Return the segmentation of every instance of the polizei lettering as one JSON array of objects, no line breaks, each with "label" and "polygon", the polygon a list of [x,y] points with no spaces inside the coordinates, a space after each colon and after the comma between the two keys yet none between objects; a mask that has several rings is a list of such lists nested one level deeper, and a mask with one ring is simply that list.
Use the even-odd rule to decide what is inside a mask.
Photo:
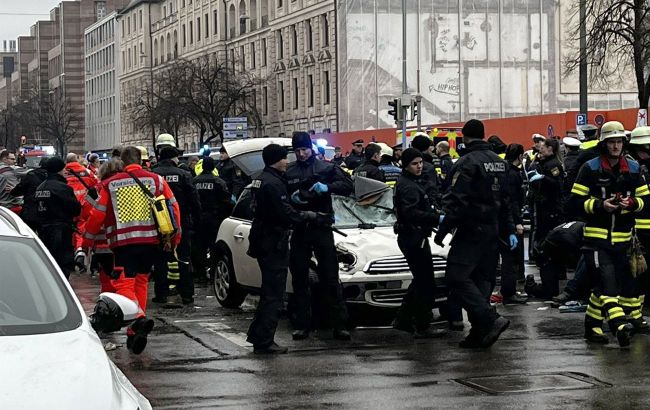
[{"label": "polizei lettering", "polygon": [[203,190],[212,190],[213,188],[213,183],[197,183],[196,185],[196,189]]},{"label": "polizei lettering", "polygon": [[487,162],[483,164],[483,165],[486,172],[494,173],[495,172],[505,172],[506,168],[505,166],[505,162]]}]

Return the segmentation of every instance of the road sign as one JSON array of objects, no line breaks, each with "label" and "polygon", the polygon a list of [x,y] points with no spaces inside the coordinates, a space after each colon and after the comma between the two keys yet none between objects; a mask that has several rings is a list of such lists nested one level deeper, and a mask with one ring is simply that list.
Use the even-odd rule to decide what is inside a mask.
[{"label": "road sign", "polygon": [[576,125],[578,126],[582,126],[587,124],[587,114],[586,114],[581,113],[576,115]]},{"label": "road sign", "polygon": [[605,120],[605,119],[604,115],[600,114],[599,114],[595,116],[594,121],[597,126],[601,126],[604,124]]},{"label": "road sign", "polygon": [[223,127],[224,130],[229,131],[242,131],[247,130],[247,124],[245,123],[234,123],[224,122]]},{"label": "road sign", "polygon": [[249,138],[248,137],[248,131],[227,131],[223,130],[223,136],[224,140],[243,139]]},{"label": "road sign", "polygon": [[247,117],[224,117],[223,120],[224,123],[228,122],[231,123],[247,123]]},{"label": "road sign", "polygon": [[244,139],[248,138],[248,125],[246,117],[223,117],[223,137],[225,140],[240,139]]}]

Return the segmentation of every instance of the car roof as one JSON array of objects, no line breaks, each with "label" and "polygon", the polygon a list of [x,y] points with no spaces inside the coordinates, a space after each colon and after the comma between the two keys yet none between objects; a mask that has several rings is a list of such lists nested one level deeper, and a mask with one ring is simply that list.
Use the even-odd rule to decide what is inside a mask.
[{"label": "car roof", "polygon": [[265,147],[273,143],[286,147],[291,147],[292,138],[281,137],[255,138],[223,142],[223,146],[225,147],[228,154],[231,158],[234,157],[251,152],[261,151]]},{"label": "car roof", "polygon": [[0,236],[19,237],[33,237],[33,234],[26,224],[14,213],[8,209],[0,206]]}]

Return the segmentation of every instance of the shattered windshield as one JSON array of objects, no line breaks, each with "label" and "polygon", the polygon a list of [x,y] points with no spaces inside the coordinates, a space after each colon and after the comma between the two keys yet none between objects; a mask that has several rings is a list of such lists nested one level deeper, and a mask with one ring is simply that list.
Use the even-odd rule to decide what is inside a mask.
[{"label": "shattered windshield", "polygon": [[375,203],[368,205],[361,205],[352,197],[332,196],[335,216],[335,227],[340,228],[345,228],[356,227],[362,224],[372,224],[378,226],[392,226],[396,219],[393,210],[393,190],[387,190],[381,194],[381,196]]}]

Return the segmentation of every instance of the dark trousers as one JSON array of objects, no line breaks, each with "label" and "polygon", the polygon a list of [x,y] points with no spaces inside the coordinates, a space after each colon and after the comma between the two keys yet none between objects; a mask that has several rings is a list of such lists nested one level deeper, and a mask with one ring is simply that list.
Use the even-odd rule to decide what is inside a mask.
[{"label": "dark trousers", "polygon": [[517,237],[519,241],[517,248],[511,251],[509,244],[500,238],[499,243],[499,253],[501,257],[501,295],[505,298],[509,298],[515,295],[516,291],[516,283],[522,276],[520,257],[523,257],[523,235]]},{"label": "dark trousers", "polygon": [[39,231],[40,238],[55,260],[66,277],[69,278],[71,272],[74,271],[74,250],[72,242],[72,223],[68,224],[52,224],[42,225]]},{"label": "dark trousers", "polygon": [[260,300],[252,322],[249,328],[248,333],[247,341],[258,347],[267,347],[273,343],[276,330],[282,311],[288,271],[288,248],[285,244],[284,250],[275,250],[262,257],[258,258],[258,262],[262,275],[262,282]]},{"label": "dark trousers", "polygon": [[429,327],[431,319],[433,306],[435,295],[435,282],[431,250],[428,238],[418,234],[412,234],[408,235],[398,235],[398,245],[405,257],[413,277],[412,281],[402,303],[397,316],[397,321],[409,324],[415,321],[415,326],[417,330],[423,330]]},{"label": "dark trousers", "polygon": [[448,285],[453,296],[467,312],[469,320],[473,328],[482,329],[489,328],[494,322],[498,316],[490,306],[489,299],[495,284],[495,279],[498,256],[498,238],[478,238],[474,235],[457,233],[452,243],[448,257],[446,275]]},{"label": "dark trousers", "polygon": [[196,233],[192,242],[192,262],[194,270],[194,274],[195,278],[204,281],[208,275],[208,266],[207,255],[209,250],[212,256],[220,222],[215,214],[214,218],[202,218],[199,225],[196,230]]},{"label": "dark trousers", "polygon": [[579,260],[575,270],[574,277],[566,283],[564,291],[573,298],[578,299],[587,299],[589,296],[591,281],[588,273],[584,255]]},{"label": "dark trousers", "polygon": [[[165,252],[160,250],[159,256],[154,265],[154,289],[156,297],[167,297],[169,293],[169,285],[175,283],[179,294],[182,298],[191,298],[194,294],[194,284],[190,268],[191,239],[191,235],[190,231],[184,230],[182,236],[181,241],[176,249],[176,258],[173,253]],[[170,280],[168,276],[170,265],[178,269],[178,280]]]},{"label": "dark trousers", "polygon": [[297,329],[311,329],[311,301],[309,277],[309,271],[312,255],[316,258],[317,265],[316,272],[325,291],[326,300],[334,328],[341,329],[346,326],[347,318],[347,311],[342,294],[342,288],[339,281],[337,255],[334,245],[333,232],[327,228],[315,228],[307,230],[295,230],[291,238],[290,267],[292,278],[295,314],[294,325]]}]

